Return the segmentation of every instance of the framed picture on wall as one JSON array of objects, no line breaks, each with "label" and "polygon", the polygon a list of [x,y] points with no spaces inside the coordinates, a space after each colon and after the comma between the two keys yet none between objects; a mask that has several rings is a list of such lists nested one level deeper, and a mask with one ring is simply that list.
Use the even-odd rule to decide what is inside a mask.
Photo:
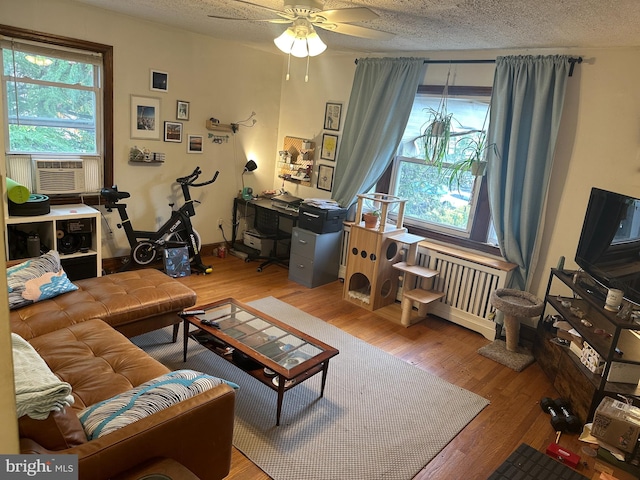
[{"label": "framed picture on wall", "polygon": [[168,74],[169,73],[151,69],[150,74],[150,90],[154,91],[167,92],[168,90]]},{"label": "framed picture on wall", "polygon": [[203,135],[188,135],[187,149],[187,153],[203,153]]},{"label": "framed picture on wall", "polygon": [[183,124],[179,122],[168,122],[164,121],[164,142],[174,142],[178,143],[182,142],[182,130]]},{"label": "framed picture on wall", "polygon": [[326,165],[320,164],[318,173],[317,182],[317,188],[321,190],[330,191],[332,190],[333,175],[334,171],[334,167]]},{"label": "framed picture on wall", "polygon": [[140,139],[159,140],[161,127],[160,120],[160,99],[155,97],[148,97],[135,95],[131,95],[130,117],[131,127],[130,137],[133,139]]},{"label": "framed picture on wall", "polygon": [[324,130],[340,131],[341,116],[342,104],[338,103],[332,103],[328,102],[326,105],[324,123]]},{"label": "framed picture on wall", "polygon": [[176,119],[179,120],[184,120],[188,121],[189,119],[189,109],[190,105],[189,102],[177,100],[177,108]]},{"label": "framed picture on wall", "polygon": [[321,159],[335,161],[338,141],[338,135],[328,134],[323,134],[322,141],[321,155]]}]

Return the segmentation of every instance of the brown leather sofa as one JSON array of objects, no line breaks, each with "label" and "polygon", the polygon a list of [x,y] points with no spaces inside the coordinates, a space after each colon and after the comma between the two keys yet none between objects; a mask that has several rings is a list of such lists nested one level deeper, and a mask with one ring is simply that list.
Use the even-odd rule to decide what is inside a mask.
[{"label": "brown leather sofa", "polygon": [[78,455],[79,478],[95,480],[123,476],[145,462],[167,459],[180,464],[201,479],[223,479],[229,472],[231,456],[235,394],[233,389],[225,383],[96,439],[88,441],[77,416],[80,410],[117,395],[168,372],[167,368],[130,342],[120,331],[133,335],[169,325],[179,325],[180,318],[177,313],[195,304],[195,293],[177,281],[155,270],[133,271],[75,282],[79,289],[11,312],[11,330],[29,341],[54,373],[62,380],[71,384],[74,404],[63,411],[50,414],[46,420],[35,420],[25,416],[19,419],[21,453],[54,453]]}]

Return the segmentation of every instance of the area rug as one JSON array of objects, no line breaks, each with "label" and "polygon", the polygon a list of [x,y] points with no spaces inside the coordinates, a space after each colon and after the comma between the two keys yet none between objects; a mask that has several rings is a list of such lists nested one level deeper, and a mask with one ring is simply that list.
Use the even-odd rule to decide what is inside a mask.
[{"label": "area rug", "polygon": [[182,342],[171,343],[171,328],[166,328],[134,338],[134,342],[171,369],[190,368],[228,379],[240,385],[236,399],[236,412],[233,445],[275,480],[343,480],[363,479],[410,480],[454,438],[489,402],[480,396],[451,384],[382,351],[322,321],[272,297],[250,303],[254,307],[299,329],[340,350],[339,354],[330,361],[324,397],[319,398],[321,375],[316,376],[285,393],[280,427],[275,426],[277,393],[191,340],[189,344],[187,364],[182,362]]},{"label": "area rug", "polygon": [[528,366],[534,362],[534,357],[528,350],[520,346],[516,352],[511,352],[506,349],[506,342],[502,340],[496,340],[480,348],[477,352],[481,355],[486,357],[496,362],[506,366],[518,372],[522,371]]}]

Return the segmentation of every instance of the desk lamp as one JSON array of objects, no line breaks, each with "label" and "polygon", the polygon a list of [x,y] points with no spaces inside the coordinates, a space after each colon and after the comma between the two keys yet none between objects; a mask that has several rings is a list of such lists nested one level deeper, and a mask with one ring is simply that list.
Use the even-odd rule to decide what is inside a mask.
[{"label": "desk lamp", "polygon": [[245,165],[241,176],[242,178],[242,198],[245,200],[251,200],[253,196],[253,189],[250,187],[244,187],[244,174],[247,172],[251,172],[257,169],[257,163],[253,160],[249,160]]}]

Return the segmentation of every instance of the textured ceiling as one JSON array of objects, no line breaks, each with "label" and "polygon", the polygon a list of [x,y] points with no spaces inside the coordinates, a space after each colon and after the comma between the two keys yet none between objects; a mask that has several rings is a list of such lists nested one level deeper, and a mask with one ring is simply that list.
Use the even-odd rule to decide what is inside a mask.
[{"label": "textured ceiling", "polygon": [[[318,29],[319,34],[331,50],[383,53],[440,50],[509,49],[559,47],[595,47],[640,46],[640,0],[366,0],[340,1],[326,0],[324,9],[368,7],[380,17],[357,25],[393,33],[394,37],[388,40],[369,40]],[[233,40],[275,50],[272,40],[284,30],[285,26],[264,22],[212,19],[208,15],[248,19],[270,19],[276,16],[267,10],[231,0],[75,0],[79,2],[222,39]],[[254,3],[278,10],[282,9],[285,0],[255,0]],[[286,1],[290,4],[305,4],[305,0]]]}]

